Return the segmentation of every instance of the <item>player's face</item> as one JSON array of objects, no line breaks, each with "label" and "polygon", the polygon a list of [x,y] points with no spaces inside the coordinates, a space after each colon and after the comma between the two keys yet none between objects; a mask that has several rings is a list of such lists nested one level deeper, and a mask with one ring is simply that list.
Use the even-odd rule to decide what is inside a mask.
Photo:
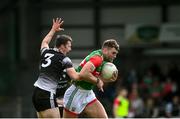
[{"label": "player's face", "polygon": [[125,98],[126,97],[128,93],[127,90],[123,89],[125,90],[122,90],[122,94]]},{"label": "player's face", "polygon": [[117,54],[118,54],[118,51],[114,48],[107,48],[105,51],[105,59],[106,59],[111,62],[115,59]]},{"label": "player's face", "polygon": [[71,51],[71,46],[72,46],[70,41],[69,40],[65,46],[65,52],[67,53]]}]

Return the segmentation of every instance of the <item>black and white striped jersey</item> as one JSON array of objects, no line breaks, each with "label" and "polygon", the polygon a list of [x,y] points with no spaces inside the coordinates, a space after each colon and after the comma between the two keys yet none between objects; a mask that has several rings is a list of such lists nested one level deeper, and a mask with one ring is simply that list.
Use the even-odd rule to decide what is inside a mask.
[{"label": "black and white striped jersey", "polygon": [[64,82],[62,79],[63,79],[63,74],[64,76],[63,70],[69,68],[73,67],[73,65],[70,59],[62,53],[57,51],[57,49],[53,48],[43,48],[41,51],[41,58],[39,68],[40,73],[38,79],[35,83],[34,86],[38,87],[44,90],[50,91],[51,92],[56,93],[57,86],[60,81],[61,83],[61,79]]}]

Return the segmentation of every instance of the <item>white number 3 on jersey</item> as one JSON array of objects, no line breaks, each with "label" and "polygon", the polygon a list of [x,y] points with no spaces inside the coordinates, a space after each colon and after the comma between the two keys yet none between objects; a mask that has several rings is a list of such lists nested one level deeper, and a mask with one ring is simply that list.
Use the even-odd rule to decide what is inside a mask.
[{"label": "white number 3 on jersey", "polygon": [[50,65],[51,63],[51,57],[55,56],[53,55],[55,54],[46,53],[45,56],[46,60],[45,58],[46,63],[42,63],[41,67],[42,65],[42,67],[46,67]]}]

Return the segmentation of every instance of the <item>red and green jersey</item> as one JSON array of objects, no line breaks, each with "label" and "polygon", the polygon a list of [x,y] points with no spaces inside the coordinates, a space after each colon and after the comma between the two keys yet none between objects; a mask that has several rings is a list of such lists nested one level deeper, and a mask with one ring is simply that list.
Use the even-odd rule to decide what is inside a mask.
[{"label": "red and green jersey", "polygon": [[[97,77],[99,76],[102,69],[102,67],[105,63],[105,61],[103,59],[103,55],[101,50],[97,50],[92,52],[80,63],[80,64],[76,70],[78,72],[80,72],[83,66],[89,61],[91,61],[96,68],[95,68],[94,72],[91,73],[96,77]],[[75,84],[85,89],[89,90],[93,89],[94,85],[94,84],[87,82],[83,80],[81,81],[76,81]]]}]

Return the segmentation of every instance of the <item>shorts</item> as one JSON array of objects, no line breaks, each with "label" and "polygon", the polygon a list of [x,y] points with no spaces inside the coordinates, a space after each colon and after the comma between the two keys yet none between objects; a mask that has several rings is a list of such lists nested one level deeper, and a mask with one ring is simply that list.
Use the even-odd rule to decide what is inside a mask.
[{"label": "shorts", "polygon": [[35,87],[34,90],[33,94],[32,99],[33,104],[37,112],[44,111],[44,110],[58,107],[55,96],[56,95],[51,92],[44,90],[41,89],[37,87]]},{"label": "shorts", "polygon": [[85,90],[77,86],[73,85],[71,85],[66,91],[64,97],[64,106],[65,110],[66,110],[74,114],[80,114],[88,104],[90,104],[95,101],[96,101],[96,97],[93,91],[94,90]]}]

